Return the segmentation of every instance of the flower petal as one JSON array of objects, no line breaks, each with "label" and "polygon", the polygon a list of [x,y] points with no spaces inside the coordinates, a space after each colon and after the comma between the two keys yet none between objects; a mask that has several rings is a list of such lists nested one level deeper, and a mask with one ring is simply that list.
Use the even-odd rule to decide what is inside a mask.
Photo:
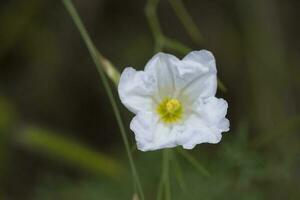
[{"label": "flower petal", "polygon": [[184,124],[184,129],[177,137],[177,143],[183,146],[184,148],[189,149],[193,148],[196,144],[207,143],[217,143],[221,141],[222,135],[221,133],[229,130],[229,120],[225,118],[227,111],[228,104],[225,100],[212,97],[204,100],[199,99],[194,106],[195,108],[194,113],[189,116],[186,120]]},{"label": "flower petal", "polygon": [[121,75],[118,87],[118,91],[120,98],[122,102],[131,112],[136,113],[137,113],[142,110],[152,110],[153,108],[153,97],[152,99],[155,89],[156,85],[155,80],[151,75],[149,75],[142,71],[136,71],[135,69],[128,67],[130,68],[125,68],[125,69]]},{"label": "flower petal", "polygon": [[174,147],[177,145],[176,140],[176,134],[173,133],[173,127],[165,124],[159,121],[159,117],[154,113],[150,112],[140,112],[133,118],[130,124],[130,129],[134,132],[136,141],[137,143],[137,148],[142,151],[147,151],[160,149],[165,148],[169,148]]},{"label": "flower petal", "polygon": [[166,97],[172,97],[175,90],[175,85],[174,78],[177,73],[177,65],[179,64],[180,60],[176,57],[172,55],[164,53],[157,53],[154,57],[149,60],[145,67],[145,72],[152,75],[152,76],[156,78],[157,82],[158,92],[157,94],[161,100]]},{"label": "flower petal", "polygon": [[182,146],[186,149],[190,149],[194,148],[197,144],[206,143],[212,143],[214,144],[220,142],[220,141],[222,137],[221,132],[218,128],[213,126],[211,127],[207,126],[199,117],[195,115],[191,115],[187,120],[184,125],[185,129],[181,133],[177,135],[177,143]]},{"label": "flower petal", "polygon": [[181,66],[178,70],[180,76],[174,81],[180,83],[181,83],[179,95],[181,95],[189,99],[191,104],[193,102],[200,97],[204,98],[213,96],[216,94],[217,86],[217,78],[216,74],[217,72],[214,58],[211,52],[204,50],[199,51],[194,51],[185,56],[181,62]]},{"label": "flower petal", "polygon": [[227,113],[228,105],[228,103],[223,99],[222,98],[210,97],[211,98],[203,99],[198,99],[193,106],[201,119],[202,119],[210,126],[222,123],[223,124],[219,127],[223,127],[224,131],[225,131],[229,130],[229,126],[224,126],[229,123],[222,121],[224,120]]},{"label": "flower petal", "polygon": [[188,61],[192,61],[200,64],[209,68],[210,71],[217,72],[216,66],[215,59],[213,55],[210,51],[205,50],[202,50],[198,51],[193,51],[186,55],[183,59],[183,60]]}]

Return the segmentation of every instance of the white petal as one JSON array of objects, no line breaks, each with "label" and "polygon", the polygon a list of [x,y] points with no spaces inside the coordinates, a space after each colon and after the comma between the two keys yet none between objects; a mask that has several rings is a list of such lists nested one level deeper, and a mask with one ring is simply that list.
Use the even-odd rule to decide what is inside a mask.
[{"label": "white petal", "polygon": [[147,151],[160,149],[165,148],[169,148],[174,147],[177,145],[176,140],[176,134],[173,133],[173,127],[160,122],[158,117],[155,113],[147,112],[141,112],[136,115],[131,122],[130,127],[130,129],[134,132],[137,145],[138,149],[142,151]]},{"label": "white petal", "polygon": [[215,60],[211,52],[204,50],[199,51],[194,51],[190,53],[181,61],[181,65],[179,69],[179,77],[174,81],[180,84],[180,91],[178,95],[182,95],[190,100],[190,102],[194,102],[199,97],[205,98],[213,96],[216,94],[217,86],[217,78],[216,74],[217,72],[215,62]]},{"label": "white petal", "polygon": [[228,119],[227,118],[223,118],[218,124],[217,128],[218,126],[218,130],[219,129],[225,132],[229,131],[230,123]]},{"label": "white petal", "polygon": [[178,95],[178,96],[182,96],[183,98],[187,99],[189,103],[193,103],[194,102],[199,98],[206,98],[214,96],[216,94],[217,86],[217,79],[216,75],[212,74],[207,74],[200,76],[190,80],[191,81],[187,81],[181,89],[180,91],[181,91]]},{"label": "white petal", "polygon": [[208,67],[210,71],[214,71],[216,73],[217,71],[216,66],[215,59],[213,55],[210,51],[205,50],[202,50],[198,51],[193,51],[186,55],[183,60],[188,61],[192,61],[203,65],[204,66]]},{"label": "white petal", "polygon": [[213,126],[212,127],[208,126],[205,122],[195,115],[191,115],[186,121],[184,127],[185,127],[184,131],[177,135],[177,144],[182,145],[185,149],[190,149],[194,148],[197,144],[206,143],[212,143],[214,144],[220,142],[221,138],[222,138],[221,131],[217,128]]},{"label": "white petal", "polygon": [[177,137],[177,143],[183,146],[184,148],[189,149],[193,148],[196,144],[207,143],[217,143],[221,141],[222,135],[221,133],[229,130],[229,120],[225,118],[227,111],[228,104],[225,100],[212,97],[204,100],[199,99],[194,105],[194,113],[190,115],[187,119],[184,124],[184,129]]},{"label": "white petal", "polygon": [[156,85],[155,80],[151,75],[149,75],[142,71],[136,71],[135,69],[131,68],[125,68],[121,75],[118,87],[118,92],[121,100],[124,105],[131,111],[135,113],[137,113],[142,110],[149,110],[147,111],[153,110],[153,97],[152,99],[155,89]]},{"label": "white petal", "polygon": [[179,72],[175,71],[177,70],[177,65],[179,64],[180,60],[174,56],[169,54],[162,53],[158,53],[146,64],[145,68],[145,72],[154,76],[157,81],[157,91],[160,98],[161,99],[170,96],[168,97],[173,96],[173,95],[175,88],[174,76]]},{"label": "white petal", "polygon": [[228,124],[228,122],[224,122],[225,117],[227,113],[228,105],[228,103],[223,99],[221,98],[211,97],[203,100],[199,98],[197,102],[193,106],[196,111],[201,119],[205,120],[210,126],[215,125],[221,123],[220,127],[224,127],[224,131],[225,130],[229,128],[224,125]]}]

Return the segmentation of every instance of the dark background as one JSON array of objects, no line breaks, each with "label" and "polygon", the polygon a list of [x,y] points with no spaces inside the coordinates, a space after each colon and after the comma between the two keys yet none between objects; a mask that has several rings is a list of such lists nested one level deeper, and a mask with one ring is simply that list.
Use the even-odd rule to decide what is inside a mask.
[{"label": "dark background", "polygon": [[[122,139],[108,99],[93,62],[81,37],[61,1],[19,0],[8,0],[0,2],[0,185],[0,199],[10,200],[19,199],[131,199],[133,191],[129,168]],[[213,177],[205,178],[180,156],[178,156],[187,190],[180,190],[181,186],[175,175],[172,176],[173,199],[300,199],[299,187],[300,183],[300,146],[299,142],[300,118],[300,98],[299,89],[300,83],[299,0],[184,0],[187,9],[197,25],[204,40],[199,44],[194,43],[189,37],[167,0],[161,0],[158,7],[159,20],[164,34],[185,44],[195,50],[207,49],[213,52],[217,61],[218,75],[227,88],[227,92],[218,91],[218,96],[226,99],[229,103],[228,117],[231,122],[231,131],[225,134],[220,145],[198,145],[191,153],[202,163]],[[120,71],[129,65],[142,70],[145,64],[153,55],[154,40],[144,12],[146,0],[90,0],[82,1],[76,0],[74,3],[96,46]],[[95,170],[88,161],[80,164],[68,157],[68,152],[61,156],[60,150],[52,152],[51,145],[65,145],[57,141],[70,139],[75,142],[110,159],[115,160],[123,171],[116,180],[101,170],[110,167],[105,165]],[[143,153],[134,151],[134,155],[148,199],[154,199],[160,174],[160,151]],[[45,131],[60,138],[53,141],[35,139],[35,133]],[[119,104],[127,128],[132,116],[123,106]],[[180,57],[185,56],[174,51],[164,50]],[[128,129],[128,136],[133,144],[133,135]]]}]

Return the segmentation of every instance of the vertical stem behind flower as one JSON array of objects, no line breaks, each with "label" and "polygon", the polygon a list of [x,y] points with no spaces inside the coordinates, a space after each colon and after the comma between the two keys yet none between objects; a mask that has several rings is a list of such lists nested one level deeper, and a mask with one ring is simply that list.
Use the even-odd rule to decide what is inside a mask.
[{"label": "vertical stem behind flower", "polygon": [[164,43],[164,36],[161,29],[159,21],[157,16],[156,9],[159,2],[159,0],[148,0],[148,1],[145,8],[145,14],[148,20],[149,25],[153,35],[155,42],[155,46],[154,51],[157,52],[161,51],[163,49]]},{"label": "vertical stem behind flower", "polygon": [[164,50],[162,49],[167,48],[173,50],[174,50],[182,54],[185,54],[191,50],[183,44],[178,41],[171,39],[164,35],[160,25],[158,16],[157,15],[157,8],[159,1],[160,0],[148,0],[146,5],[145,8],[145,14],[147,18],[148,22],[154,38],[155,42],[154,52],[158,52]]},{"label": "vertical stem behind flower", "polygon": [[[162,161],[162,166],[161,175],[158,187],[157,193],[156,200],[161,200],[162,198],[163,191],[164,187],[164,169],[163,171],[164,167],[164,161]],[[164,157],[163,158],[164,160]]]},{"label": "vertical stem behind flower", "polygon": [[188,192],[187,191],[187,186],[183,175],[182,172],[181,166],[179,162],[177,157],[173,151],[172,153],[172,167],[174,170],[175,176],[177,180],[179,186],[184,193]]},{"label": "vertical stem behind flower", "polygon": [[191,16],[190,16],[183,3],[182,0],[169,0],[170,3],[177,16],[183,25],[186,31],[193,41],[198,45],[202,43],[203,39],[202,35],[201,35],[199,30],[197,26]]},{"label": "vertical stem behind flower", "polygon": [[162,164],[162,170],[159,184],[157,194],[156,200],[161,200],[163,196],[163,193],[165,196],[165,200],[171,200],[171,192],[170,175],[170,163],[172,150],[168,149],[164,149],[163,151]]},{"label": "vertical stem behind flower", "polygon": [[[145,8],[145,14],[146,16],[151,30],[155,41],[154,50],[155,53],[161,51],[165,48],[173,51],[177,51],[179,53],[184,55],[193,50],[190,48],[178,41],[165,36],[161,28],[157,14],[157,8],[159,1],[160,0],[148,0],[146,5]],[[177,9],[181,11],[177,12],[176,13],[179,17],[183,14],[180,12],[184,12],[186,16],[184,18],[183,23],[185,27],[189,24],[192,23],[194,27],[192,30],[194,33],[192,34],[198,34],[199,30],[195,32],[195,29],[198,30],[197,27],[190,17],[185,9],[185,7],[181,8],[177,8],[179,6],[184,6],[181,1],[181,5],[180,3],[175,5]],[[218,79],[218,88],[222,91],[227,93],[227,89],[220,79]],[[175,0],[170,0],[171,4]],[[199,34],[198,38],[202,37]],[[194,36],[189,35],[193,38]]]},{"label": "vertical stem behind flower", "polygon": [[170,175],[170,154],[172,150],[170,149],[165,149],[164,152],[164,179],[166,191],[165,195],[166,199],[165,197],[166,200],[171,200],[171,192]]},{"label": "vertical stem behind flower", "polygon": [[180,148],[177,149],[180,154],[189,162],[203,175],[206,177],[210,177],[211,176],[209,172],[199,163],[199,161],[186,151],[182,149],[178,149]]},{"label": "vertical stem behind flower", "polygon": [[107,79],[104,73],[103,67],[101,63],[99,61],[99,55],[97,50],[87,32],[74,6],[71,1],[72,0],[63,0],[63,2],[65,6],[77,27],[84,41],[95,64],[97,69],[105,88],[107,94],[110,101],[121,133],[123,141],[124,141],[126,151],[129,161],[132,172],[133,178],[137,187],[138,192],[140,195],[141,200],[144,200],[144,195],[138,174],[133,160],[127,136],[120,113],[110,87]]}]

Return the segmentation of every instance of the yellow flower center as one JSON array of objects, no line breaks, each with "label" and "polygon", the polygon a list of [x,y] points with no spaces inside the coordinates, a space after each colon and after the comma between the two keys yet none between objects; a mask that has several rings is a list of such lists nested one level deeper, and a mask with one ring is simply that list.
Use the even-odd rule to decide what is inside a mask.
[{"label": "yellow flower center", "polygon": [[177,122],[182,119],[183,110],[182,105],[180,101],[176,99],[167,98],[161,102],[157,107],[157,112],[159,115],[162,121],[166,123],[173,123]]}]

